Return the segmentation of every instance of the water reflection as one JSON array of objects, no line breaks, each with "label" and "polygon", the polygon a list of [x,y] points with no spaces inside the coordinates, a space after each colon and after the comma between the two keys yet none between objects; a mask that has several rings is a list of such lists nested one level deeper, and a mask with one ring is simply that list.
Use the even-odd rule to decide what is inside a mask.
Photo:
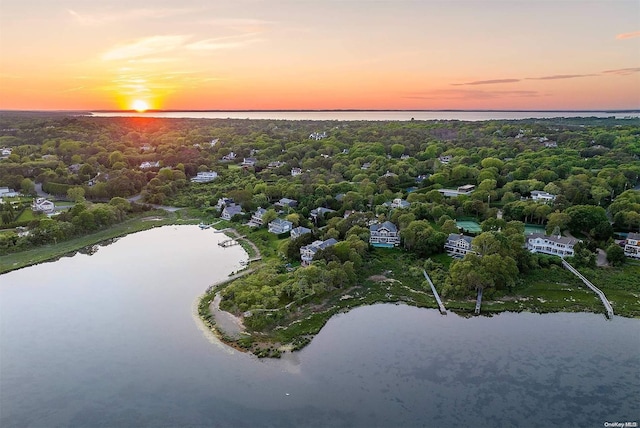
[{"label": "water reflection", "polygon": [[332,318],[307,348],[278,360],[260,360],[225,346],[203,329],[195,316],[196,298],[211,284],[240,269],[246,254],[239,246],[222,249],[216,243],[225,236],[191,226],[160,228],[128,236],[90,256],[81,254],[0,276],[0,427],[51,426],[425,426],[445,425],[482,426],[602,425],[604,421],[637,420],[635,400],[640,392],[640,321],[616,317],[610,323],[597,314],[502,314],[496,317],[466,319],[451,313],[444,318],[436,311],[389,304],[362,308]]}]

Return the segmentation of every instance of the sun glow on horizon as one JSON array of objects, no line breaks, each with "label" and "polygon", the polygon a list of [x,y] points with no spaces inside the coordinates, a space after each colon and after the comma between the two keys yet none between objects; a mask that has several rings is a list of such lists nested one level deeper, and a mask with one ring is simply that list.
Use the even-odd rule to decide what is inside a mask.
[{"label": "sun glow on horizon", "polygon": [[136,100],[131,104],[132,109],[137,111],[138,112],[144,112],[148,110],[149,109],[149,105],[146,101],[142,100]]}]

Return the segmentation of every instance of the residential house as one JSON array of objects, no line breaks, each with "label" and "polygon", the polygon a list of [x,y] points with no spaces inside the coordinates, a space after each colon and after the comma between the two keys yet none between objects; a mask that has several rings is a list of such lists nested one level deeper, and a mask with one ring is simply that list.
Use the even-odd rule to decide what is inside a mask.
[{"label": "residential house", "polygon": [[361,170],[366,170],[370,168],[371,167],[371,163],[370,162],[366,162],[361,166]]},{"label": "residential house", "polygon": [[400,235],[396,225],[389,221],[386,221],[381,224],[374,224],[370,226],[370,244],[375,247],[394,247],[399,245],[400,241]]},{"label": "residential house", "polygon": [[263,217],[267,210],[261,207],[259,207],[253,214],[248,224],[251,227],[260,227],[264,224]]},{"label": "residential house", "polygon": [[640,259],[640,233],[632,233],[634,232],[628,234],[625,243],[624,252],[625,256],[637,259]]},{"label": "residential house", "polygon": [[302,169],[300,168],[295,167],[291,169],[291,176],[296,177],[294,176],[298,176],[302,174]]},{"label": "residential house", "polygon": [[235,203],[233,199],[229,198],[219,198],[217,202],[216,208],[219,210],[223,210],[226,206],[235,205]]},{"label": "residential house", "polygon": [[286,208],[284,207],[291,208],[295,208],[298,204],[299,203],[295,200],[287,198],[281,198],[279,201],[274,204],[274,206],[279,207]]},{"label": "residential house", "polygon": [[422,182],[430,177],[430,174],[422,174],[424,175],[420,175],[415,178],[415,182],[419,184],[423,183]]},{"label": "residential house", "polygon": [[242,162],[241,166],[245,168],[251,168],[255,167],[256,163],[257,163],[257,159],[253,158],[243,158],[243,162]]},{"label": "residential house", "polygon": [[2,148],[0,151],[0,156],[4,157],[2,158],[10,156],[12,153],[12,149],[10,148]]},{"label": "residential house", "polygon": [[326,138],[328,136],[326,132],[318,133],[319,132],[314,132],[309,135],[309,139],[318,140],[320,140]]},{"label": "residential house", "polygon": [[268,164],[268,168],[278,168],[283,166],[287,164],[286,163],[281,161],[273,161]]},{"label": "residential house", "polygon": [[315,255],[319,250],[335,245],[338,241],[334,238],[330,238],[324,241],[317,240],[306,246],[300,247],[300,254],[302,263],[302,266],[306,266],[310,265]]},{"label": "residential house", "polygon": [[191,177],[191,182],[198,183],[205,183],[210,182],[216,179],[218,176],[217,172],[213,171],[207,171],[205,172],[198,172],[196,176],[192,178]]},{"label": "residential house", "polygon": [[323,207],[318,207],[318,208],[311,210],[310,215],[312,219],[312,220],[316,221],[318,217],[323,218],[326,214],[331,213],[336,211],[334,210]]},{"label": "residential house", "polygon": [[547,236],[542,233],[534,233],[526,236],[526,245],[529,252],[536,253],[540,253],[559,256],[563,258],[566,257],[570,257],[574,255],[574,245],[581,241],[575,238],[559,236]]},{"label": "residential house", "polygon": [[209,144],[210,144],[210,147],[215,147],[219,141],[219,138],[215,138],[211,140]]},{"label": "residential house", "polygon": [[475,253],[472,249],[471,243],[472,241],[472,237],[461,234],[449,234],[446,242],[444,246],[446,253],[453,257],[461,258],[470,253]]},{"label": "residential house", "polygon": [[392,208],[409,208],[411,204],[407,201],[400,198],[396,198],[390,203],[386,203]]},{"label": "residential house", "polygon": [[557,142],[553,141],[548,141],[544,142],[544,147],[547,148],[557,148],[558,146]]},{"label": "residential house", "polygon": [[160,167],[160,162],[158,161],[153,162],[147,161],[143,162],[142,162],[139,167],[141,169],[147,169]]},{"label": "residential house", "polygon": [[450,155],[444,155],[446,156],[441,156],[437,159],[442,163],[445,164],[449,164],[452,160],[453,157]]},{"label": "residential house", "polygon": [[299,226],[297,227],[292,229],[290,233],[290,238],[295,239],[305,234],[311,233],[311,229],[305,227]]},{"label": "residential house", "polygon": [[20,193],[15,191],[14,189],[11,189],[7,187],[0,187],[0,197],[14,197],[19,196]]},{"label": "residential house", "polygon": [[222,211],[221,216],[224,220],[230,220],[236,215],[240,215],[244,214],[240,205],[232,204],[225,206]]},{"label": "residential house", "polygon": [[393,177],[397,177],[397,174],[394,173],[389,171],[385,171],[387,172],[382,176],[386,178]]},{"label": "residential house", "polygon": [[400,159],[402,160],[406,160],[410,159],[410,155],[406,154],[402,154],[404,155],[401,155]]},{"label": "residential house", "polygon": [[223,161],[232,161],[236,159],[237,156],[233,151],[228,154],[223,156],[221,159]]},{"label": "residential house", "polygon": [[535,201],[549,202],[553,202],[555,200],[556,196],[552,194],[542,191],[535,190],[531,192],[531,199]]},{"label": "residential house", "polygon": [[37,198],[33,201],[31,209],[35,212],[40,212],[48,214],[55,212],[55,207],[54,203],[44,198]]},{"label": "residential house", "polygon": [[268,224],[268,232],[276,234],[281,234],[286,233],[291,231],[293,227],[293,223],[289,221],[280,218],[276,218]]},{"label": "residential house", "polygon": [[475,185],[468,184],[468,185],[461,186],[456,189],[438,189],[438,193],[439,192],[444,195],[442,196],[451,197],[456,197],[460,195],[468,195],[472,193],[475,189]]}]

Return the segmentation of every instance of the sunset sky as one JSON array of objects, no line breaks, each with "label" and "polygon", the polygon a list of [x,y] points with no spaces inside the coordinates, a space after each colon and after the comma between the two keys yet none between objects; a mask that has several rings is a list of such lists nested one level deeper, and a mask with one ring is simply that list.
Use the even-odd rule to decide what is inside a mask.
[{"label": "sunset sky", "polygon": [[158,109],[640,109],[640,0],[508,0],[504,1],[462,0],[180,0],[0,0],[0,109],[130,109],[135,102]]}]

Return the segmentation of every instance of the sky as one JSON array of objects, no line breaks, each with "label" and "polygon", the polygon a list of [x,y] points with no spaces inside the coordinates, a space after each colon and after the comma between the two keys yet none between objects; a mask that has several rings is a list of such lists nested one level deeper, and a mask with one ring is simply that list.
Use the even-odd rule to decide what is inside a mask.
[{"label": "sky", "polygon": [[142,108],[188,110],[334,109],[460,109],[557,110],[640,109],[640,0],[629,0],[277,0],[0,0],[0,109],[27,110],[82,110]]}]

